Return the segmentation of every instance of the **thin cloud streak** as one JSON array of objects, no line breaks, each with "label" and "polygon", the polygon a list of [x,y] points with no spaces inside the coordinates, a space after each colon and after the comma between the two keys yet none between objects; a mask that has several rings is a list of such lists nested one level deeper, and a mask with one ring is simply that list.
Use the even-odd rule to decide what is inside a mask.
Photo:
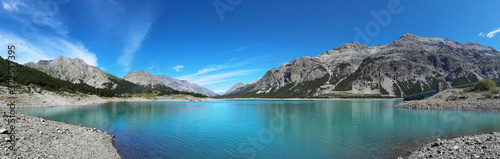
[{"label": "thin cloud streak", "polygon": [[218,83],[222,82],[229,81],[229,78],[240,76],[242,76],[250,74],[250,73],[255,71],[259,71],[261,69],[253,69],[251,70],[246,70],[236,71],[218,74],[211,75],[200,77],[192,81],[191,82],[202,86],[210,84]]},{"label": "thin cloud streak", "polygon": [[493,38],[495,35],[496,34],[500,32],[500,28],[498,28],[490,32],[486,35],[486,37],[491,38]]},{"label": "thin cloud streak", "polygon": [[202,69],[197,72],[197,73],[189,75],[178,77],[179,79],[183,79],[188,81],[192,81],[194,78],[194,77],[208,73],[221,70],[240,67],[246,65],[262,58],[264,57],[254,57],[256,58],[252,58],[242,61],[241,61],[234,63],[229,63],[217,65],[212,65]]},{"label": "thin cloud streak", "polygon": [[130,70],[130,64],[135,55],[135,53],[139,50],[144,39],[148,33],[152,23],[152,21],[146,21],[148,22],[139,23],[136,27],[132,29],[133,31],[129,33],[129,36],[124,48],[122,52],[123,52],[121,56],[119,58],[117,62],[122,66],[125,72],[129,70]]},{"label": "thin cloud streak", "polygon": [[10,0],[12,1],[2,1],[2,5],[5,10],[12,11],[16,11],[18,10],[17,6],[18,2],[14,1]]},{"label": "thin cloud streak", "polygon": [[482,33],[484,32],[479,33],[479,35],[477,36],[491,38],[496,37],[494,36],[498,33],[500,33],[500,28],[497,28],[492,31],[486,34]]},{"label": "thin cloud streak", "polygon": [[179,65],[171,68],[173,69],[177,72],[180,72],[184,67],[184,65]]},{"label": "thin cloud streak", "polygon": [[238,48],[224,52],[219,55],[224,55],[235,52],[243,51],[249,49],[249,47],[245,46]]}]

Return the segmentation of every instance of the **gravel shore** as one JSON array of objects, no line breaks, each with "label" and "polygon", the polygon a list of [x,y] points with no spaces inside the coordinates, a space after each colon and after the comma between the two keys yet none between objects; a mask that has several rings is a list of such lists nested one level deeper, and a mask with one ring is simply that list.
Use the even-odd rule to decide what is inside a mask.
[{"label": "gravel shore", "polygon": [[489,101],[467,101],[457,102],[435,101],[410,101],[402,102],[393,107],[399,108],[416,109],[442,110],[452,110],[475,111],[500,111],[500,100],[491,100]]},{"label": "gravel shore", "polygon": [[[404,158],[485,158],[500,158],[500,133],[495,132],[495,133],[466,136],[443,140],[438,140],[428,143],[414,151]],[[460,89],[449,89],[441,92],[427,99],[418,101],[408,101],[402,102],[393,107],[397,108],[416,109],[441,110],[450,110],[473,111],[491,111],[500,112],[500,96],[499,94],[487,96],[485,92],[471,92],[465,93]]]},{"label": "gravel shore", "polygon": [[[12,154],[12,152],[6,148],[11,144],[7,142],[8,136],[5,131],[7,128],[6,120],[1,120],[0,129],[1,138],[0,139],[0,158],[107,158],[105,159],[121,158],[116,148],[113,146],[114,138],[105,132],[92,128],[67,124],[60,122],[50,121],[39,118],[19,114],[17,114],[17,123],[14,124],[16,128],[16,142],[17,154]],[[0,113],[3,114],[3,110],[0,109]]]},{"label": "gravel shore", "polygon": [[405,158],[447,158],[445,159],[454,158],[460,158],[458,159],[467,158],[500,158],[500,133],[494,132],[495,133],[477,135],[467,136],[444,140],[437,140],[433,142],[429,143],[415,151]]},{"label": "gravel shore", "polygon": [[[31,107],[44,107],[67,106],[73,106],[92,105],[105,103],[110,102],[123,102],[121,101],[129,102],[152,101],[162,101],[185,102],[192,102],[213,101],[218,99],[210,98],[204,98],[194,97],[190,95],[173,95],[161,96],[150,98],[141,97],[123,98],[119,98],[115,97],[111,98],[102,98],[98,96],[94,95],[81,94],[65,93],[56,93],[48,91],[42,90],[38,90],[23,88],[21,88],[17,92],[21,92],[15,95],[18,99],[16,103],[17,106],[26,108]],[[7,93],[7,87],[0,86],[0,105],[4,106],[8,104],[8,100],[7,97],[12,96]]]},{"label": "gravel shore", "polygon": [[424,100],[408,101],[402,102],[393,107],[399,108],[418,109],[443,110],[452,110],[475,111],[500,111],[500,94],[490,95],[492,96],[486,96],[486,92],[472,92],[464,93],[462,89],[448,89],[450,90],[445,90],[435,95]]}]

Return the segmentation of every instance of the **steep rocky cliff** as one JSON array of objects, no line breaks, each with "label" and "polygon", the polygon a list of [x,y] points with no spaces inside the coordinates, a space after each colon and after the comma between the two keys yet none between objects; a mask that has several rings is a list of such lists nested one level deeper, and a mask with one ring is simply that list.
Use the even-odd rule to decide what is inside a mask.
[{"label": "steep rocky cliff", "polygon": [[119,78],[104,71],[94,66],[88,65],[86,62],[79,58],[72,59],[61,56],[59,58],[52,60],[40,60],[36,63],[32,62],[24,64],[26,66],[31,67],[43,72],[55,78],[71,82],[77,84],[83,83],[91,86],[97,88],[105,88],[109,89],[114,90],[121,93],[126,92],[132,92],[143,89],[143,87],[136,85],[132,83]]},{"label": "steep rocky cliff", "polygon": [[278,67],[270,70],[261,78],[247,85],[238,92],[230,96],[237,97],[312,97],[334,93],[377,94],[388,96],[399,97],[427,91],[435,89],[438,82],[443,86],[457,86],[475,82],[483,78],[491,78],[499,81],[500,75],[500,52],[490,47],[471,42],[463,43],[441,38],[421,37],[410,34],[406,34],[390,44],[375,46],[360,45],[356,42],[345,44],[333,50],[329,50],[314,57],[300,57]]},{"label": "steep rocky cliff", "polygon": [[36,63],[31,62],[24,65],[34,68],[46,73],[51,76],[62,80],[69,81],[73,83],[84,83],[91,86],[98,88],[105,88],[105,83],[109,83],[110,81],[107,76],[107,73],[94,66],[89,66],[86,62],[79,58],[71,59],[61,56],[54,60],[40,60]]}]

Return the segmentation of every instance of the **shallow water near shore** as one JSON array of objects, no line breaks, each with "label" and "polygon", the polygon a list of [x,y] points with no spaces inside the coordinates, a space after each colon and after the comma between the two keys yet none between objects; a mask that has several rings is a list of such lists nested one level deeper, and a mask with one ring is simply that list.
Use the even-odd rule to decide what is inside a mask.
[{"label": "shallow water near shore", "polygon": [[406,145],[439,138],[500,131],[500,112],[494,112],[415,110],[392,108],[401,101],[393,100],[385,100],[293,101],[221,101],[204,102],[126,102],[108,103],[91,106],[79,106],[43,108],[31,108],[19,109],[19,112],[29,115],[71,124],[95,127],[116,136],[115,145],[124,158],[357,158],[392,157]]}]

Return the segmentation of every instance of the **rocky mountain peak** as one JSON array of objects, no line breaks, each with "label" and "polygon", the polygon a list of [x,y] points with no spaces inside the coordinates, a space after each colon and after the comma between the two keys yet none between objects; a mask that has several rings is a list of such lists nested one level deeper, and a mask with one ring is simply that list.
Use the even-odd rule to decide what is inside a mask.
[{"label": "rocky mountain peak", "polygon": [[240,88],[245,87],[243,86],[247,86],[245,85],[247,84],[240,82],[238,83],[233,86],[227,91],[223,94],[230,94],[238,92]]},{"label": "rocky mountain peak", "polygon": [[337,50],[345,50],[349,49],[353,50],[358,51],[365,49],[368,49],[368,46],[366,45],[361,45],[357,42],[352,42],[350,43],[341,45],[341,46],[336,49]]},{"label": "rocky mountain peak", "polygon": [[71,60],[73,64],[78,65],[88,65],[83,59],[79,58],[75,58]]},{"label": "rocky mountain peak", "polygon": [[70,60],[62,55],[55,59],[57,61],[64,60],[68,60],[68,61]]},{"label": "rocky mountain peak", "polygon": [[97,88],[102,88],[107,87],[103,84],[110,82],[107,76],[107,73],[97,68],[98,67],[88,65],[85,61],[79,58],[70,59],[63,56],[59,56],[59,57],[53,60],[39,60],[36,64],[32,62],[25,64],[25,66],[31,67],[39,70],[46,73],[51,76],[59,79],[69,81],[73,83],[84,83]]},{"label": "rocky mountain peak", "polygon": [[132,71],[124,77],[122,78],[124,79],[135,84],[152,88],[163,87],[165,86],[161,81],[156,78],[151,74],[150,73],[143,70],[141,70],[138,72]]},{"label": "rocky mountain peak", "polygon": [[398,39],[406,40],[410,40],[418,38],[419,37],[415,35],[410,33],[407,33],[405,34]]}]

